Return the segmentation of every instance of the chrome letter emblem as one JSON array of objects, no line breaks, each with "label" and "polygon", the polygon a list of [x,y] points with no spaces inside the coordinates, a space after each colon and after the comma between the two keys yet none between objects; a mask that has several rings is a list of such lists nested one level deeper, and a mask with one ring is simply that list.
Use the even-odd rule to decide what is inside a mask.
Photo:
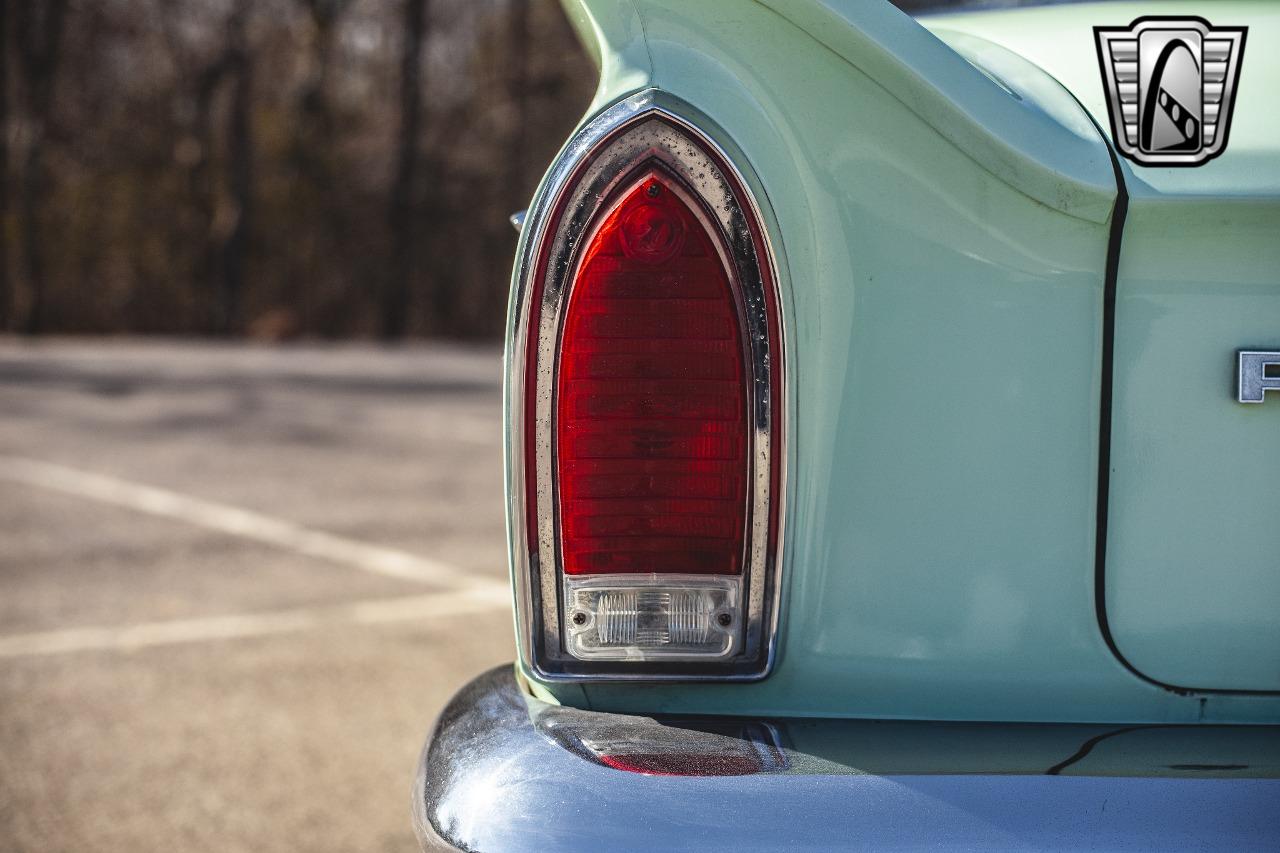
[{"label": "chrome letter emblem", "polygon": [[1113,139],[1120,153],[1138,163],[1153,166],[1199,166],[1225,151],[1247,27],[1213,27],[1201,18],[1142,17],[1126,28],[1094,27],[1099,61],[1108,101]]},{"label": "chrome letter emblem", "polygon": [[[1238,364],[1237,369],[1238,381],[1237,398],[1239,403],[1263,403],[1266,391],[1273,390],[1280,392],[1280,352],[1239,351],[1238,356]],[[1268,371],[1267,367],[1272,367],[1273,371]]]}]

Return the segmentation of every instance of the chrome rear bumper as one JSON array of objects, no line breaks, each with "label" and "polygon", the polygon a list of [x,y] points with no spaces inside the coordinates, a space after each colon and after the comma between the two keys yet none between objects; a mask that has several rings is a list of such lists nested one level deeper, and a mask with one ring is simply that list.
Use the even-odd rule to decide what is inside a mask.
[{"label": "chrome rear bumper", "polygon": [[795,720],[663,719],[593,712],[545,704],[527,695],[508,666],[487,672],[460,691],[445,710],[421,759],[414,794],[414,821],[424,849],[487,851],[611,850],[867,850],[871,849],[1166,850],[1173,849],[1280,850],[1280,730],[1275,727],[1112,727]]}]

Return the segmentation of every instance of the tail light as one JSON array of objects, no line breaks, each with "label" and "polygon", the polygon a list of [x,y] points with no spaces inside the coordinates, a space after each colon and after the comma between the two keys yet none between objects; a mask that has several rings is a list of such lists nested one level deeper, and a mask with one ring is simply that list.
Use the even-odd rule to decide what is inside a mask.
[{"label": "tail light", "polygon": [[757,208],[739,169],[688,107],[656,93],[643,93],[602,113],[572,140],[534,205],[517,277],[518,297],[509,399],[512,422],[512,528],[524,655],[534,670],[547,678],[653,678],[760,677],[768,670],[776,618],[778,511],[780,499],[780,331],[771,259]]}]

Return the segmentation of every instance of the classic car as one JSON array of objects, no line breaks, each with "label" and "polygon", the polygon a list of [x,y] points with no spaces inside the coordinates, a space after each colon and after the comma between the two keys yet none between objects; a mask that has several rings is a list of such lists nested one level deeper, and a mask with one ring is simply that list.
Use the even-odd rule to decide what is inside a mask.
[{"label": "classic car", "polygon": [[478,676],[445,709],[423,753],[414,794],[414,820],[424,848],[475,850],[1092,849],[1280,849],[1280,118],[1280,8],[1268,3],[1093,3],[914,17],[870,0],[565,0],[565,8],[601,73],[589,112],[547,171],[520,229],[506,349],[506,490],[518,662]]}]

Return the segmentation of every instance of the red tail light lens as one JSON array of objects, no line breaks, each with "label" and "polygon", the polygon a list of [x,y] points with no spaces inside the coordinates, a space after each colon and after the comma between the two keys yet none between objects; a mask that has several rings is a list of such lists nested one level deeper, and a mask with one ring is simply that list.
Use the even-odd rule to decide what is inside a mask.
[{"label": "red tail light lens", "polygon": [[745,350],[740,312],[719,245],[674,180],[654,171],[635,184],[596,229],[578,267],[565,314],[557,375],[556,462],[563,571],[567,574],[636,573],[738,574],[742,570],[745,542],[748,443]]}]

